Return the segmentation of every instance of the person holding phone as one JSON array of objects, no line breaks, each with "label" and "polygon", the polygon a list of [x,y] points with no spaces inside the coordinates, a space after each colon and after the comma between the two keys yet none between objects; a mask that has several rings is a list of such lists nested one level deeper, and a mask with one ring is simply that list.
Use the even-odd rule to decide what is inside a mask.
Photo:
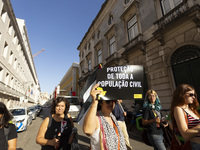
[{"label": "person holding phone", "polygon": [[59,97],[54,100],[53,101],[52,105],[51,110],[52,115],[51,115],[44,120],[39,129],[36,140],[36,143],[40,144],[43,147],[40,149],[45,150],[53,150],[57,149],[58,150],[60,149],[65,150],[69,150],[71,147],[70,143],[71,144],[73,140],[74,135],[72,134],[72,130],[74,127],[73,121],[68,112],[70,106],[70,102],[65,98],[61,97]]}]

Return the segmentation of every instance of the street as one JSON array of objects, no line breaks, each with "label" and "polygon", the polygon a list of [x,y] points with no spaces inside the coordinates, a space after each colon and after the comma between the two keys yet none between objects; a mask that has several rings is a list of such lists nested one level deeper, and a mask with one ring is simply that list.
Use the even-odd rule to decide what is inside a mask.
[{"label": "street", "polygon": [[[37,144],[36,143],[36,138],[38,130],[44,118],[46,118],[50,113],[50,108],[43,108],[42,112],[41,113],[36,119],[37,120],[33,120],[32,124],[29,126],[28,126],[27,130],[22,132],[18,132],[17,146],[17,150],[37,150],[41,149],[41,146]],[[153,150],[153,148],[146,145],[141,141],[141,131],[139,131],[135,128],[133,127],[131,131],[129,133],[130,139],[130,143],[134,150],[138,150],[142,149],[147,150]],[[74,121],[75,127],[79,128],[78,129],[78,137],[79,141],[78,141],[80,148],[80,150],[89,150],[90,143],[90,139],[83,133],[82,128],[80,125],[75,122]]]}]

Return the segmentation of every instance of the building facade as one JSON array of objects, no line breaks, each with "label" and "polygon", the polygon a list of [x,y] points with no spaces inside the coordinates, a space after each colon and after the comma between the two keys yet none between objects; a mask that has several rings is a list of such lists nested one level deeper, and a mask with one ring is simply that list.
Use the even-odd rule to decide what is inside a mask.
[{"label": "building facade", "polygon": [[79,96],[78,80],[79,76],[79,64],[74,62],[68,70],[66,74],[64,76],[60,82],[59,87],[59,95],[64,95],[75,96]]},{"label": "building facade", "polygon": [[80,66],[79,84],[81,88],[89,75],[100,62],[104,66],[127,65],[142,65],[145,71],[144,76],[144,96],[147,89],[153,89],[157,92],[162,103],[163,108],[169,108],[171,102],[173,91],[175,90],[176,86],[182,83],[187,83],[194,86],[199,97],[200,97],[200,70],[199,72],[200,59],[200,0],[120,0],[106,0],[77,48],[79,50]]},{"label": "building facade", "polygon": [[28,106],[34,103],[38,103],[40,99],[40,87],[36,72],[29,41],[26,26],[24,20],[20,19],[16,19],[10,0],[0,0],[0,101],[6,103],[7,107],[22,106]]}]

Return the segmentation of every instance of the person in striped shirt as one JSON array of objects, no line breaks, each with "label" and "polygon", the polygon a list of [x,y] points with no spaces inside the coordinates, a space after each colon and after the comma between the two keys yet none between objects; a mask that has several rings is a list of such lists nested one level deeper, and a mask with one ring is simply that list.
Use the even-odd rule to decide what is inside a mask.
[{"label": "person in striped shirt", "polygon": [[193,150],[200,150],[200,115],[199,115],[197,110],[199,106],[199,104],[197,100],[197,96],[195,92],[195,90],[191,85],[185,84],[180,84],[176,89],[173,94],[173,96],[171,104],[171,108],[170,113],[173,126],[173,127],[177,128],[181,135],[183,137],[185,141],[190,141],[192,149]]}]

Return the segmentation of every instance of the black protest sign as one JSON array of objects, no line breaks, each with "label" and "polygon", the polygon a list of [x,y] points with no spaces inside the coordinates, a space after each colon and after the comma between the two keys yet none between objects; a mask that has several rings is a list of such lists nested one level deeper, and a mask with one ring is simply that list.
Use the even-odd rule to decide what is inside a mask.
[{"label": "black protest sign", "polygon": [[101,94],[99,95],[99,99],[104,100],[116,100],[120,99],[124,100],[141,99],[142,99],[143,89],[143,66],[137,65],[128,65],[126,66],[120,66],[104,67],[104,68],[97,71],[97,82],[99,85],[99,89],[103,90]]}]

